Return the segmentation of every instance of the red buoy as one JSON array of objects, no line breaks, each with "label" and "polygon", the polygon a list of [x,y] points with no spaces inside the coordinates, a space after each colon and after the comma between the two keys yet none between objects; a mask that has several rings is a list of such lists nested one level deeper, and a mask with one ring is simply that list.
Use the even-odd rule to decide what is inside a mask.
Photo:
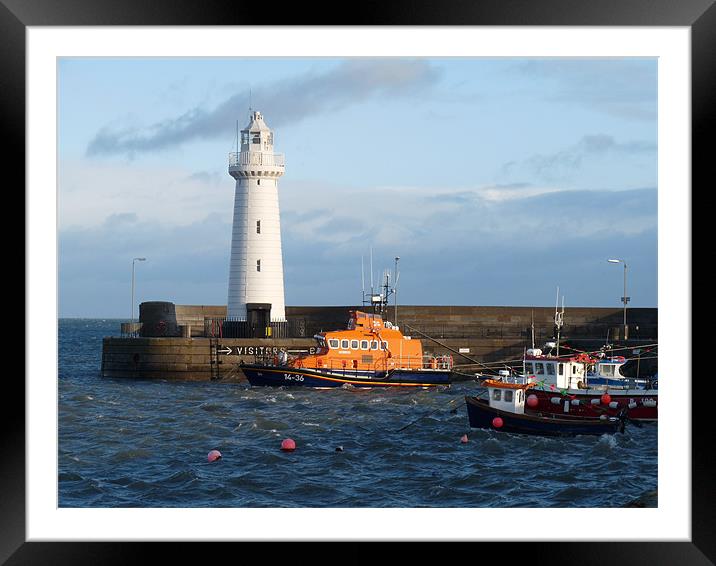
[{"label": "red buoy", "polygon": [[601,397],[601,400],[602,404],[608,405],[611,401],[611,397],[608,393],[604,393]]},{"label": "red buoy", "polygon": [[499,417],[495,417],[492,421],[493,426],[496,428],[501,428],[503,425],[503,420]]},{"label": "red buoy", "polygon": [[532,394],[527,397],[526,401],[528,406],[533,408],[537,406],[539,403],[538,399],[536,395]]},{"label": "red buoy", "polygon": [[460,442],[462,443],[466,443],[468,442],[468,438],[467,434],[465,434],[461,437]]},{"label": "red buoy", "polygon": [[208,462],[213,462],[222,458],[222,457],[221,453],[217,450],[212,450],[208,453],[207,458]]},{"label": "red buoy", "polygon": [[281,450],[286,451],[291,451],[295,450],[296,446],[295,442],[293,439],[287,438],[282,441],[281,446]]}]

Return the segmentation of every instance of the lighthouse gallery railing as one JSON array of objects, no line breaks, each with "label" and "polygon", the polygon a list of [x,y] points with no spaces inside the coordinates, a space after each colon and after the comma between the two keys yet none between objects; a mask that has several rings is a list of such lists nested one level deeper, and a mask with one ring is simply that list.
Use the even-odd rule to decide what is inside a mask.
[{"label": "lighthouse gallery railing", "polygon": [[231,152],[229,155],[229,167],[245,166],[252,165],[260,166],[283,167],[285,166],[284,154],[278,154],[246,152]]}]

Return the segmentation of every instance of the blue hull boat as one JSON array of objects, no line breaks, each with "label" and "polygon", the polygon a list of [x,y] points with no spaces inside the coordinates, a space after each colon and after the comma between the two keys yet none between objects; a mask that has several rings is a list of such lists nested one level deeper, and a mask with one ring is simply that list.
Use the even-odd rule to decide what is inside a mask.
[{"label": "blue hull boat", "polygon": [[624,419],[616,417],[598,418],[589,417],[559,416],[553,414],[531,413],[516,413],[491,407],[489,401],[473,396],[465,396],[469,423],[472,428],[490,429],[513,433],[546,436],[598,435],[615,433],[624,431]]},{"label": "blue hull boat", "polygon": [[351,370],[339,371],[323,371],[304,368],[286,367],[257,364],[242,364],[240,368],[252,386],[297,386],[319,388],[350,386],[357,387],[421,387],[450,386],[450,372],[442,370],[404,369],[396,369],[385,372],[375,372],[371,374]]}]

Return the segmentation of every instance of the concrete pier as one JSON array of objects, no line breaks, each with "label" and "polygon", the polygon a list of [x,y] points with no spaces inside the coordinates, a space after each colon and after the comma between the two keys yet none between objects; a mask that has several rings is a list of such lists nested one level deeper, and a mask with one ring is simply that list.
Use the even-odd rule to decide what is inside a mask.
[{"label": "concrete pier", "polygon": [[[177,337],[139,337],[136,331],[131,335],[103,338],[101,375],[106,377],[201,381],[219,380],[240,381],[244,378],[238,366],[241,361],[254,362],[258,356],[271,356],[281,350],[294,351],[309,351],[316,346],[313,336],[318,332],[345,328],[349,310],[367,310],[360,306],[326,307],[286,307],[287,318],[301,329],[301,336],[288,338],[226,338],[213,331],[226,315],[226,306],[176,305],[176,324],[179,330]],[[479,364],[521,359],[524,349],[531,347],[533,319],[536,346],[540,347],[552,337],[554,308],[540,307],[417,306],[398,306],[398,324],[404,334],[421,340],[425,352],[436,355],[451,354],[457,367],[467,372],[481,369]],[[584,351],[597,349],[608,341],[617,346],[625,345],[631,348],[658,343],[658,312],[656,308],[635,308],[629,310],[629,341],[623,342],[623,310],[619,308],[600,308],[576,307],[566,310],[561,334],[564,340]],[[394,320],[394,308],[390,307],[384,315],[385,320]]]}]

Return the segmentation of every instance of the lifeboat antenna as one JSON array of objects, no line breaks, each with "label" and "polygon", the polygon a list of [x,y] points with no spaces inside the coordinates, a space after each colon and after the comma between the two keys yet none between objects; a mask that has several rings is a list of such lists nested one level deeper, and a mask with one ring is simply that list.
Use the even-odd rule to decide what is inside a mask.
[{"label": "lifeboat antenna", "polygon": [[374,293],[373,278],[373,262],[372,245],[370,248],[370,273],[371,293],[371,297],[372,297]]},{"label": "lifeboat antenna", "polygon": [[362,299],[362,304],[365,305],[365,287],[364,266],[364,260],[362,255],[361,258],[361,277]]}]

